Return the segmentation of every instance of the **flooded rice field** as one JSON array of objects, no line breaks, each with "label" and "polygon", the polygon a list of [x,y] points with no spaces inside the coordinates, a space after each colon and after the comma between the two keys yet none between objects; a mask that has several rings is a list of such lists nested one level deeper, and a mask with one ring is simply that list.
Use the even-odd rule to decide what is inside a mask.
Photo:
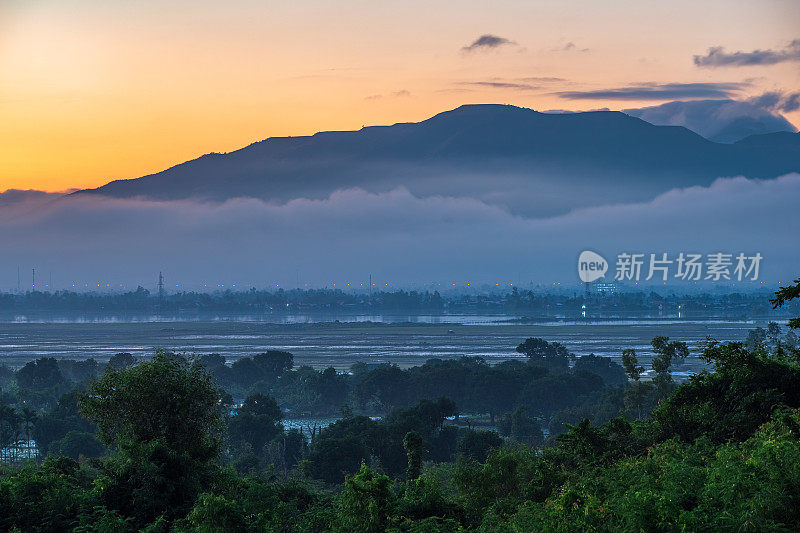
[{"label": "flooded rice field", "polygon": [[42,356],[73,359],[95,358],[101,362],[119,351],[145,357],[160,348],[193,354],[220,353],[230,360],[272,349],[288,350],[294,354],[296,366],[333,367],[343,371],[356,361],[371,363],[394,363],[404,367],[422,364],[426,359],[480,356],[493,363],[521,357],[513,349],[527,337],[541,337],[547,340],[560,342],[577,355],[593,354],[618,358],[624,348],[635,348],[643,362],[649,361],[649,342],[654,336],[661,335],[687,342],[694,358],[707,336],[721,341],[744,340],[748,330],[762,324],[750,321],[693,320],[689,321],[651,319],[595,322],[555,322],[524,324],[506,320],[510,317],[449,317],[445,320],[426,320],[394,322],[373,322],[358,320],[343,322],[303,322],[265,323],[248,320],[172,321],[69,321],[39,322],[12,321],[0,323],[0,363],[16,367]]}]

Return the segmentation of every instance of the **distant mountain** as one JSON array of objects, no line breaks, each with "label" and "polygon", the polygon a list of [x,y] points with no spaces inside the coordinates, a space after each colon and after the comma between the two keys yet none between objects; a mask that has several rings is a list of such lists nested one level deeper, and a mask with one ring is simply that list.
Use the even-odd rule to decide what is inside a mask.
[{"label": "distant mountain", "polygon": [[777,132],[767,134],[753,135],[736,142],[737,145],[772,150],[782,154],[786,152],[793,153],[800,158],[800,133]]},{"label": "distant mountain", "polygon": [[673,187],[710,184],[716,177],[742,175],[757,178],[770,178],[800,169],[800,159],[796,150],[777,137],[730,144],[714,143],[683,127],[657,126],[621,112],[604,111],[566,114],[541,113],[525,108],[502,105],[465,105],[421,122],[364,128],[357,131],[326,132],[304,137],[275,137],[226,154],[209,154],[158,173],[136,179],[114,181],[102,187],[77,193],[170,200],[193,198],[216,201],[239,197],[253,197],[280,203],[297,198],[324,199],[336,190],[357,187],[376,193],[404,187],[419,197],[435,195],[472,197],[528,215],[553,215],[573,208],[614,202],[646,200]]},{"label": "distant mountain", "polygon": [[683,126],[713,141],[723,143],[732,143],[753,135],[781,132],[795,132],[796,128],[782,116],[763,109],[749,102],[725,99],[717,100],[682,101],[669,102],[661,105],[636,109],[625,109],[625,113],[642,119],[656,125],[668,125]]},{"label": "distant mountain", "polygon": [[0,207],[6,207],[17,204],[26,203],[42,203],[54,200],[63,196],[65,193],[51,193],[38,190],[10,189],[0,192]]},{"label": "distant mountain", "polygon": [[65,196],[66,193],[53,193],[36,190],[29,190],[9,189],[0,193],[0,221],[4,218],[18,216],[20,213],[37,211]]}]

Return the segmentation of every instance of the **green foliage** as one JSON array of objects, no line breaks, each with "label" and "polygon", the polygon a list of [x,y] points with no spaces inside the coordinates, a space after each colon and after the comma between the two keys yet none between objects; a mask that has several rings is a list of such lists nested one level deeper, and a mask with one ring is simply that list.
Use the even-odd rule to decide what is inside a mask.
[{"label": "green foliage", "polygon": [[56,399],[69,390],[69,382],[62,374],[57,361],[53,358],[42,358],[29,362],[16,372],[15,378],[20,390],[20,397],[29,405],[40,407],[50,407],[55,403]]},{"label": "green foliage", "polygon": [[340,437],[332,436],[319,439],[312,444],[306,461],[304,465],[304,471],[312,477],[323,480],[328,483],[341,483],[347,474],[357,471],[360,464],[369,458],[369,450],[362,440],[351,434]]},{"label": "green foliage", "polygon": [[491,431],[467,429],[458,442],[458,457],[462,460],[468,461],[485,462],[491,451],[498,449],[502,446],[503,441],[496,432]]},{"label": "green foliage", "polygon": [[[256,391],[228,421],[225,441],[221,414],[229,411],[233,399],[221,397],[217,388],[228,367],[216,356],[192,363],[178,355],[160,352],[152,360],[122,369],[110,364],[106,374],[86,390],[62,396],[51,409],[40,412],[0,404],[0,419],[7,421],[9,439],[29,432],[52,452],[43,462],[0,470],[0,530],[43,531],[253,532],[257,531],[426,532],[481,531],[800,531],[800,366],[790,355],[780,355],[780,328],[769,327],[750,344],[709,342],[701,357],[713,366],[679,386],[670,381],[670,366],[686,356],[685,344],[660,337],[653,339],[655,380],[643,381],[635,352],[623,352],[624,372],[588,355],[581,368],[553,373],[521,360],[491,367],[482,359],[434,360],[410,371],[388,366],[360,369],[354,377],[332,371],[288,370],[289,359],[278,352],[249,359],[261,369],[264,387],[289,397],[307,386],[315,397],[338,400],[351,385],[357,404],[393,408],[379,421],[347,411],[345,418],[320,431],[309,445],[300,433],[282,431],[277,401]],[[464,408],[445,397],[406,406],[424,387],[456,394],[470,410],[499,415],[498,427],[508,442],[493,432],[459,428],[445,420]],[[537,358],[566,358],[559,346],[530,338],[526,348]],[[29,367],[28,374],[41,374],[46,391],[52,365],[46,362]],[[548,417],[556,435],[542,442],[540,418]],[[621,376],[622,387],[606,387],[606,370]],[[61,365],[74,377],[92,367]],[[97,447],[94,421],[107,448]],[[84,458],[104,451],[99,461]]]},{"label": "green foliage", "polygon": [[544,436],[541,427],[541,423],[527,414],[528,409],[525,407],[519,407],[511,413],[504,415],[498,422],[498,428],[500,435],[506,436],[518,441],[534,447],[538,446],[544,441]]},{"label": "green foliage", "polygon": [[80,361],[65,359],[61,359],[57,362],[63,377],[72,382],[80,385],[84,385],[90,381],[97,378],[100,373],[100,366],[94,359],[90,358],[85,360]]},{"label": "green foliage", "polygon": [[312,413],[318,415],[333,415],[338,413],[341,407],[346,405],[350,385],[348,376],[338,374],[335,369],[331,367],[319,372],[308,366],[303,366],[293,372],[284,372],[277,380],[273,388],[274,393],[282,405],[299,413]]},{"label": "green foliage", "polygon": [[[783,306],[792,300],[800,298],[800,277],[794,281],[795,284],[784,287],[780,287],[778,291],[775,294],[775,298],[769,301],[773,304],[773,308],[777,308]],[[787,325],[792,329],[796,329],[800,328],[800,318],[792,318]]]},{"label": "green foliage", "polygon": [[76,431],[71,429],[63,438],[53,442],[48,449],[51,455],[64,456],[76,459],[80,457],[94,458],[99,457],[106,452],[106,447],[96,438],[94,433]]},{"label": "green foliage", "polygon": [[624,403],[626,411],[634,416],[637,420],[641,420],[645,414],[648,414],[655,405],[655,401],[658,396],[652,383],[646,382],[636,381],[624,391]]},{"label": "green foliage", "polygon": [[286,432],[282,432],[274,438],[267,446],[265,460],[273,466],[275,470],[285,477],[289,475],[290,471],[299,464],[302,459],[307,453],[307,442],[304,436],[296,429],[291,429]]},{"label": "green foliage", "polygon": [[42,358],[25,364],[16,374],[16,378],[20,387],[24,389],[30,389],[36,391],[53,388],[63,384],[65,380],[59,368],[57,360],[53,358]]},{"label": "green foliage", "polygon": [[638,365],[638,360],[634,349],[625,349],[622,354],[622,363],[626,373],[631,380],[638,382],[643,371],[644,373],[644,368]]},{"label": "green foliage", "polygon": [[127,352],[121,352],[114,355],[109,359],[108,363],[108,367],[115,370],[123,370],[132,366],[136,364],[136,360],[133,355]]},{"label": "green foliage", "polygon": [[248,530],[245,519],[238,504],[224,497],[206,493],[200,495],[197,502],[187,517],[187,522],[192,525],[192,530],[201,533],[243,533]]},{"label": "green foliage", "polygon": [[0,476],[0,529],[7,531],[17,528],[21,531],[67,531],[78,525],[78,516],[83,508],[94,504],[96,497],[92,489],[93,473],[80,466],[76,461],[63,457],[46,459],[42,465],[38,466],[30,462],[12,476]]},{"label": "green foliage", "polygon": [[34,422],[31,433],[42,453],[49,452],[51,444],[62,441],[68,433],[73,432],[80,434],[90,434],[94,436],[96,432],[96,426],[81,415],[79,411],[78,400],[85,393],[78,390],[74,390],[61,396],[51,410],[38,416]]},{"label": "green foliage", "polygon": [[251,357],[242,357],[235,360],[230,366],[226,366],[224,357],[219,354],[210,354],[202,356],[196,361],[211,374],[215,383],[237,394],[257,393],[268,394],[278,378],[293,367],[293,355],[289,352],[277,350],[271,350]]},{"label": "green foliage", "polygon": [[0,458],[5,459],[5,449],[16,441],[19,435],[20,425],[22,418],[16,410],[10,406],[4,404],[0,404]]},{"label": "green foliage", "polygon": [[568,370],[569,366],[569,360],[572,356],[564,346],[556,342],[549,342],[539,338],[528,338],[524,342],[517,346],[516,351],[529,357],[531,364],[547,368],[552,372],[564,372]]},{"label": "green foliage", "polygon": [[410,431],[418,434],[423,440],[421,455],[426,451],[439,460],[449,460],[455,452],[456,434],[443,426],[444,418],[455,413],[455,405],[451,400],[441,398],[435,401],[422,400],[414,407],[393,410],[384,420],[374,421],[362,415],[340,420],[321,431],[309,448],[305,470],[310,476],[332,483],[341,483],[345,475],[357,472],[361,462],[373,458],[388,475],[398,478],[408,466],[407,451],[404,446],[404,438]]},{"label": "green foliage", "polygon": [[403,439],[403,446],[406,452],[408,463],[406,471],[406,478],[410,480],[418,478],[421,474],[423,449],[424,442],[422,436],[417,432],[412,430],[406,433]]},{"label": "green foliage", "polygon": [[598,357],[592,354],[576,358],[573,370],[577,372],[582,371],[593,373],[601,377],[607,386],[618,386],[627,383],[627,378],[626,373],[622,366],[610,358],[604,357]]},{"label": "green foliage", "polygon": [[467,521],[475,525],[481,522],[486,512],[491,508],[503,515],[512,514],[518,506],[529,500],[542,501],[558,486],[565,474],[553,463],[542,460],[532,449],[522,446],[500,448],[488,457],[486,464],[459,462],[453,475],[454,482],[468,516]]},{"label": "green foliage", "polygon": [[391,481],[387,476],[379,475],[362,463],[358,473],[346,478],[343,491],[339,499],[339,509],[337,525],[336,529],[344,532],[361,533],[381,533],[385,531],[394,501],[394,495],[391,489]]},{"label": "green foliage", "polygon": [[283,428],[280,423],[282,417],[280,409],[275,399],[261,394],[255,394],[247,397],[241,407],[237,410],[236,414],[227,419],[229,441],[235,446],[247,445],[256,455],[264,454],[264,447],[271,440],[283,433]]},{"label": "green foliage", "polygon": [[671,365],[675,362],[681,363],[689,354],[688,348],[685,342],[675,341],[670,342],[668,337],[662,336],[656,336],[652,341],[653,350],[656,355],[651,361],[652,368],[656,375],[653,379],[653,383],[657,388],[662,396],[667,396],[670,391],[674,388],[673,380],[670,371]]},{"label": "green foliage", "polygon": [[747,438],[762,424],[768,420],[775,409],[783,404],[792,407],[800,407],[800,367],[775,361],[747,350],[742,343],[731,343],[724,345],[711,342],[702,357],[713,363],[716,369],[715,373],[703,372],[682,386],[653,413],[654,420],[664,436],[676,436],[685,442],[691,442],[704,435],[717,444],[732,440],[740,441]]},{"label": "green foliage", "polygon": [[554,375],[548,375],[526,384],[517,396],[516,404],[528,406],[533,416],[545,418],[560,410],[579,404],[585,398],[593,394],[601,392],[605,387],[603,379],[596,374],[580,370],[573,373],[566,373]]},{"label": "green foliage", "polygon": [[407,404],[409,375],[395,365],[382,365],[377,368],[365,374],[356,384],[353,391],[354,396],[361,407],[366,407],[370,405],[376,405],[382,412],[387,412],[396,407]]},{"label": "green foliage", "polygon": [[393,520],[394,527],[402,531],[456,531],[464,517],[461,507],[447,498],[447,493],[441,481],[428,472],[399,486]]},{"label": "green foliage", "polygon": [[800,500],[800,442],[797,431],[798,411],[788,415],[779,415],[744,442],[727,444],[715,449],[708,440],[701,439],[692,445],[669,440],[655,446],[646,455],[623,459],[608,467],[591,470],[569,480],[543,502],[530,502],[522,506],[510,522],[515,530],[604,531],[766,531],[795,530],[800,524],[798,511]]},{"label": "green foliage", "polygon": [[117,452],[104,461],[103,474],[98,481],[98,487],[107,506],[135,519],[135,523],[140,526],[165,516],[169,519],[183,516],[198,494],[213,483],[216,473],[216,460],[220,447],[220,418],[217,392],[201,365],[188,362],[180,356],[160,352],[151,360],[121,371],[110,369],[102,379],[93,383],[80,400],[82,412],[98,425],[103,442],[116,448]]},{"label": "green foliage", "polygon": [[216,457],[220,446],[220,427],[221,419],[218,408],[219,395],[201,365],[188,362],[182,357],[158,351],[153,359],[122,371],[111,370],[101,379],[93,383],[87,392],[80,399],[81,413],[99,426],[99,435],[105,444],[124,448],[127,444],[152,442],[158,440],[167,446],[194,459],[207,461]]}]

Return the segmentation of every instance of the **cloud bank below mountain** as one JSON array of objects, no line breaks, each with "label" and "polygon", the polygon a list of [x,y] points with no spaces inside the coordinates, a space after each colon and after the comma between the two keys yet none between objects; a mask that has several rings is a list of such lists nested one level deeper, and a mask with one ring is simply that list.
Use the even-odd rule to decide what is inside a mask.
[{"label": "cloud bank below mountain", "polygon": [[159,270],[172,282],[187,288],[215,288],[217,284],[294,287],[298,270],[302,281],[317,287],[361,282],[371,274],[376,282],[400,286],[430,282],[478,284],[511,281],[576,284],[575,259],[583,249],[593,249],[612,261],[618,252],[669,253],[760,252],[764,257],[761,278],[771,287],[798,274],[796,252],[786,238],[800,232],[800,216],[795,205],[800,193],[800,174],[791,174],[773,180],[719,179],[710,186],[674,189],[648,202],[578,209],[562,216],[534,219],[516,215],[473,198],[416,197],[403,188],[377,194],[355,189],[339,191],[322,200],[297,199],[280,206],[253,199],[236,199],[221,203],[182,201],[161,202],[72,196],[32,211],[24,200],[0,211],[0,248],[5,251],[0,270],[0,290],[16,287],[17,266],[52,274],[55,288],[70,288],[72,281],[152,286]]}]

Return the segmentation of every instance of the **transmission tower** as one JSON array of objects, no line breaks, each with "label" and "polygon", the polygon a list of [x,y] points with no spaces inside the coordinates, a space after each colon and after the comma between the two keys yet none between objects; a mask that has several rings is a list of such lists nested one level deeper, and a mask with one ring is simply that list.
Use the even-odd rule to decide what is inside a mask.
[{"label": "transmission tower", "polygon": [[159,272],[158,289],[158,295],[159,301],[163,301],[164,299],[165,294],[164,285],[164,279],[162,273],[163,272]]}]

